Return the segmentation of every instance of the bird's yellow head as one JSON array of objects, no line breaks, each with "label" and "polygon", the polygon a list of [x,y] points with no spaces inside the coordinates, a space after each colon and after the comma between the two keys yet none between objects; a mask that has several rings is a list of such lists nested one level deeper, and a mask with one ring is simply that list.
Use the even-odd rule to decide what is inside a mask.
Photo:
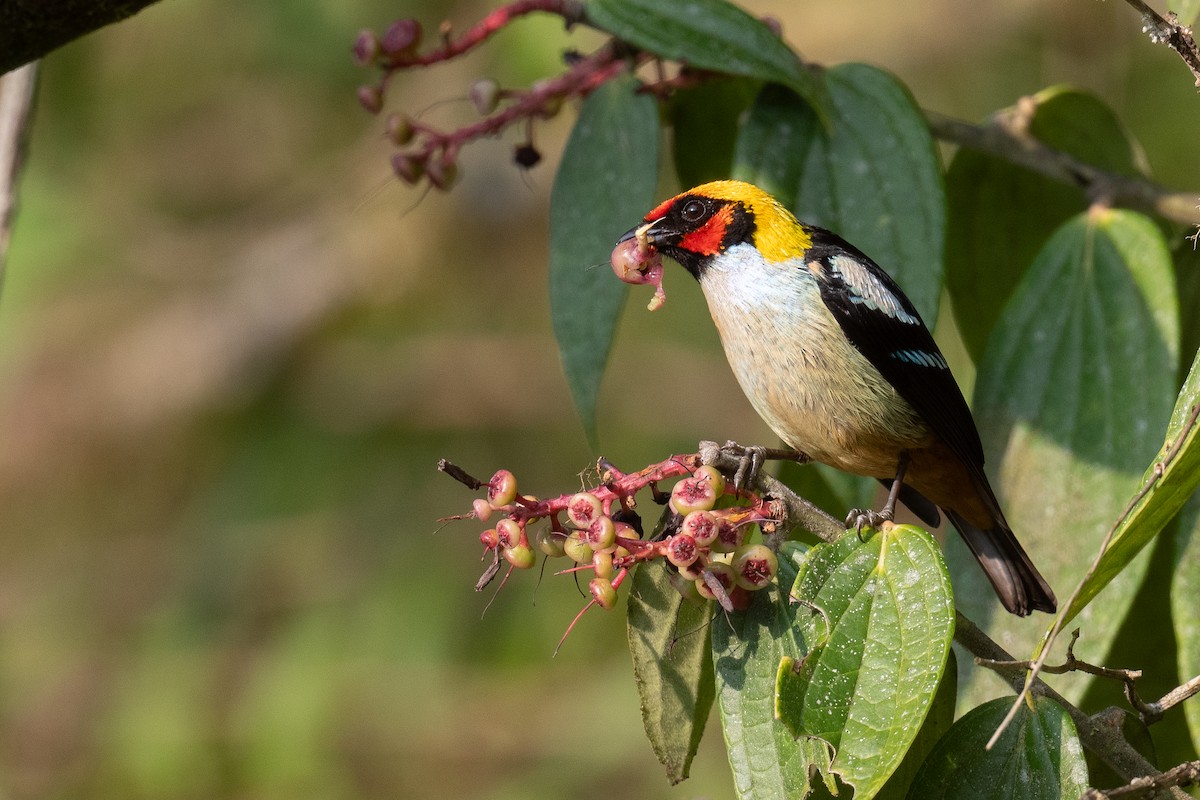
[{"label": "bird's yellow head", "polygon": [[634,237],[679,262],[696,276],[708,259],[737,244],[748,243],[755,247],[767,262],[778,262],[802,255],[811,245],[811,237],[790,211],[769,194],[756,186],[742,181],[726,180],[703,184],[663,202],[644,217],[643,224],[628,233],[625,238]]}]

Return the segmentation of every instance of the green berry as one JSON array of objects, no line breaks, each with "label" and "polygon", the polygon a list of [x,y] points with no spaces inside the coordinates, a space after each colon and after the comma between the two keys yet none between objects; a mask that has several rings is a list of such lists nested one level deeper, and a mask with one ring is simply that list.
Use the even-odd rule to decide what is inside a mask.
[{"label": "green berry", "polygon": [[386,137],[396,146],[404,146],[411,142],[415,135],[416,131],[410,120],[402,114],[394,113],[388,116],[385,126]]},{"label": "green berry", "polygon": [[552,558],[562,557],[565,554],[564,547],[566,537],[551,530],[543,528],[535,534],[535,541],[539,550],[545,555]]},{"label": "green berry", "polygon": [[581,564],[591,564],[594,556],[593,551],[586,541],[581,538],[578,531],[573,531],[565,540],[563,544],[565,554],[576,563]]},{"label": "green berry", "polygon": [[617,592],[611,581],[608,578],[598,577],[593,579],[589,583],[589,590],[596,603],[607,610],[611,609],[615,606],[617,599]]},{"label": "green berry", "polygon": [[391,161],[394,173],[407,184],[414,185],[424,177],[427,160],[423,155],[406,153],[397,153],[392,156]]},{"label": "green berry", "polygon": [[598,577],[611,579],[614,573],[613,557],[610,553],[594,552],[592,563],[594,574]]},{"label": "green berry", "polygon": [[702,603],[704,599],[698,593],[694,576],[690,578],[684,576],[682,569],[679,573],[670,573],[669,578],[671,585],[680,595],[685,600],[697,604]]},{"label": "green berry", "polygon": [[494,80],[489,78],[483,78],[474,82],[471,87],[469,93],[470,98],[478,114],[485,116],[495,111],[498,105],[501,91],[499,84]]},{"label": "green berry", "polygon": [[495,473],[487,485],[488,492],[487,498],[494,508],[506,506],[514,502],[517,496],[517,484],[515,476],[509,470],[501,469]]},{"label": "green berry", "polygon": [[[616,536],[621,539],[632,540],[640,540],[641,536],[636,529],[627,523],[621,522],[614,522]],[[631,555],[631,551],[626,547],[618,543],[616,548],[613,553],[614,558],[623,558]]]},{"label": "green berry", "polygon": [[533,567],[536,561],[536,557],[532,549],[527,545],[518,545],[506,548],[502,551],[505,559],[514,567],[520,569],[528,569]]}]

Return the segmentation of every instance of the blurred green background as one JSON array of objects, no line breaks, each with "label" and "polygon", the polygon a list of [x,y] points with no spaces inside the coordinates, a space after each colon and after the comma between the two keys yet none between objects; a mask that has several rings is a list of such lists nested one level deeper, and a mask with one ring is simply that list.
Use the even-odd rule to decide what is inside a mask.
[{"label": "blurred green background", "polygon": [[[671,789],[642,736],[621,613],[589,612],[555,659],[552,648],[584,600],[571,579],[518,574],[483,614],[491,594],[471,591],[480,570],[477,523],[438,524],[437,517],[467,511],[473,495],[433,469],[443,456],[484,477],[503,465],[538,495],[573,490],[594,456],[573,413],[550,332],[545,290],[547,194],[573,109],[535,132],[545,161],[524,175],[509,163],[516,137],[477,143],[463,157],[461,182],[450,194],[422,194],[391,179],[381,122],[359,109],[354,88],[372,77],[349,59],[356,30],[415,15],[432,31],[444,17],[464,29],[495,4],[458,2],[167,0],[46,59],[0,314],[0,798],[121,797],[355,798],[726,797],[732,793],[719,729],[711,725],[691,780]],[[1195,141],[1200,105],[1184,65],[1142,36],[1136,15],[1121,3],[959,3],[746,2],[748,10],[781,18],[787,39],[813,61],[867,60],[896,72],[924,107],[973,120],[1053,82],[1091,88],[1120,111],[1163,183],[1186,190],[1200,187]],[[697,289],[680,274],[667,276],[672,303],[651,317],[638,293],[625,320],[600,406],[601,453],[628,469],[692,448],[699,438],[771,441],[729,376]],[[447,127],[474,120],[466,89],[481,75],[517,87],[558,69],[565,47],[591,48],[599,37],[534,17],[464,60],[397,78],[387,104]]]}]

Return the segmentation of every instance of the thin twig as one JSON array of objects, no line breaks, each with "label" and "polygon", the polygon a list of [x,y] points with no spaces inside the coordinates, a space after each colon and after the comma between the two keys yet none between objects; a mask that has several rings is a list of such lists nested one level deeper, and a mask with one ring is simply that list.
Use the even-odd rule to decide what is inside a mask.
[{"label": "thin twig", "polygon": [[[1097,677],[1121,681],[1124,686],[1124,693],[1131,707],[1137,711],[1143,723],[1149,725],[1159,721],[1167,708],[1185,699],[1188,694],[1164,706],[1160,703],[1146,703],[1137,692],[1136,681],[1142,677],[1142,670],[1102,667],[1079,659],[1075,656],[1074,647],[1080,635],[1080,629],[1074,629],[1064,662],[1059,665],[1042,664],[1040,672],[1051,674],[1065,674],[1071,672],[1083,672]],[[1022,672],[1033,669],[1036,662],[1032,660],[998,661],[977,657],[976,661],[979,665],[998,671],[1011,671]],[[1200,690],[1200,676],[1192,682],[1198,684],[1191,690],[1192,694]],[[1188,684],[1172,691],[1182,693],[1188,691]]]},{"label": "thin twig", "polygon": [[1142,15],[1144,30],[1154,43],[1166,44],[1181,57],[1195,78],[1196,86],[1200,89],[1200,51],[1190,29],[1179,25],[1175,13],[1171,11],[1165,19],[1141,0],[1125,0]]},{"label": "thin twig", "polygon": [[1157,796],[1158,792],[1164,789],[1180,791],[1180,787],[1187,787],[1200,783],[1200,760],[1182,763],[1156,776],[1136,778],[1124,786],[1107,790],[1088,789],[1082,796],[1080,800],[1133,800],[1137,798],[1147,798]]},{"label": "thin twig", "polygon": [[444,458],[438,460],[437,469],[463,484],[473,490],[477,490],[485,485],[485,482],[478,479],[472,476],[460,467]]},{"label": "thin twig", "polygon": [[38,65],[35,61],[0,77],[0,283],[2,283],[8,247],[17,204],[17,186],[23,164],[25,147],[30,123]]},{"label": "thin twig", "polygon": [[1200,674],[1185,683],[1171,690],[1156,702],[1147,704],[1148,713],[1154,715],[1155,720],[1172,707],[1200,693]]},{"label": "thin twig", "polygon": [[988,153],[1052,179],[1080,188],[1090,200],[1140,209],[1186,224],[1200,224],[1200,195],[1194,193],[1174,192],[1146,179],[1113,173],[1091,165],[1066,152],[1052,148],[1031,135],[1027,129],[1030,112],[1019,105],[1016,110],[998,114],[986,123],[977,125],[930,111],[924,112],[932,133],[936,137],[963,147]]},{"label": "thin twig", "polygon": [[[1121,779],[1131,781],[1149,776],[1156,777],[1162,773],[1125,740],[1119,724],[1112,715],[1102,712],[1090,716],[1068,701],[1059,693],[1038,678],[1028,685],[1020,674],[998,673],[1016,691],[1027,691],[1052,699],[1062,707],[1072,719],[1084,748],[1104,761]],[[978,659],[996,662],[1010,662],[1015,660],[1010,654],[960,612],[956,612],[955,641]],[[1180,800],[1189,800],[1188,795],[1175,787],[1167,787],[1168,796]]]}]

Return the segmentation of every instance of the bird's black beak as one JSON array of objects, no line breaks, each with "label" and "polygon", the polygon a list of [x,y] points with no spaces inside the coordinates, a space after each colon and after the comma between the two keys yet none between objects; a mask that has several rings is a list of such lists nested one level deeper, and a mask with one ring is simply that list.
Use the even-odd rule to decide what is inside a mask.
[{"label": "bird's black beak", "polygon": [[648,223],[643,223],[631,229],[624,234],[617,240],[616,244],[619,245],[631,239],[636,239],[645,247],[652,247],[659,243],[655,240],[662,236],[655,237],[657,232],[654,228],[662,222],[661,219]]}]

